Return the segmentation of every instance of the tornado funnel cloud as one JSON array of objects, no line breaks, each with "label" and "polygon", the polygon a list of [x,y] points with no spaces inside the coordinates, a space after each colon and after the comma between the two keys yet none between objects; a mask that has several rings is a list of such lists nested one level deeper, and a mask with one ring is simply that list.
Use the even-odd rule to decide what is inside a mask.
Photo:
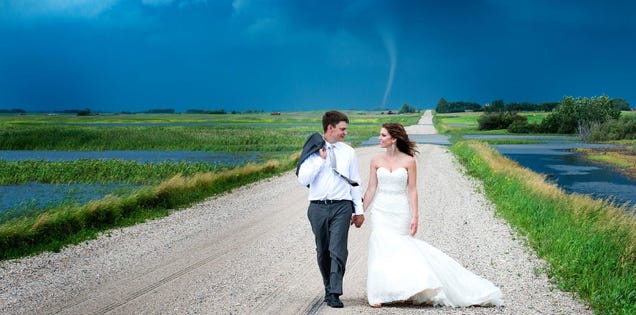
[{"label": "tornado funnel cloud", "polygon": [[387,32],[380,31],[380,34],[387,50],[388,55],[390,60],[390,66],[389,75],[384,94],[382,102],[382,108],[385,108],[392,88],[394,77],[397,58],[396,55],[396,50],[394,41],[392,36]]}]

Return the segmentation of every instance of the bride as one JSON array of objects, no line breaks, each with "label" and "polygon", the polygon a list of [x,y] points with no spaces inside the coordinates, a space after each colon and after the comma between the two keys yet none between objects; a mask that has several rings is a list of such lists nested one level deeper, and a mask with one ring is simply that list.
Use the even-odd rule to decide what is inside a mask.
[{"label": "bride", "polygon": [[364,209],[370,211],[372,230],[368,245],[368,267],[367,290],[369,304],[374,307],[379,307],[384,303],[401,302],[458,307],[477,305],[503,305],[502,292],[491,282],[467,270],[449,256],[425,242],[414,237],[418,229],[418,196],[416,184],[416,164],[414,156],[417,152],[415,143],[411,141],[402,125],[397,123],[384,123],[378,137],[381,148],[386,148],[386,152],[372,157],[369,182],[363,200]]}]

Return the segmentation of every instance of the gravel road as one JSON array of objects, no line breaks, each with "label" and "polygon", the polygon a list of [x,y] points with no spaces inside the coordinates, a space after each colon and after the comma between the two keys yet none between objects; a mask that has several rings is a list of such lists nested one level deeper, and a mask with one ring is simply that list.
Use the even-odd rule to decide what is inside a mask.
[{"label": "gravel road", "polygon": [[[420,228],[417,237],[440,249],[474,272],[492,281],[503,290],[505,307],[480,307],[458,308],[394,305],[375,309],[368,306],[366,300],[366,245],[370,230],[369,224],[350,231],[348,263],[343,297],[345,309],[332,309],[322,302],[323,292],[320,275],[315,260],[313,237],[306,215],[308,189],[298,184],[293,172],[243,187],[221,196],[215,197],[161,219],[104,233],[97,239],[67,248],[58,253],[45,253],[32,257],[0,262],[0,314],[11,314],[319,314],[593,314],[588,308],[569,293],[559,291],[552,286],[543,272],[545,265],[502,220],[494,216],[493,207],[482,194],[479,183],[466,177],[446,147],[432,144],[419,144],[418,185],[420,200]],[[363,182],[367,181],[370,157],[382,150],[378,147],[357,148]],[[406,128],[410,134],[434,134],[429,111],[417,125]]]}]

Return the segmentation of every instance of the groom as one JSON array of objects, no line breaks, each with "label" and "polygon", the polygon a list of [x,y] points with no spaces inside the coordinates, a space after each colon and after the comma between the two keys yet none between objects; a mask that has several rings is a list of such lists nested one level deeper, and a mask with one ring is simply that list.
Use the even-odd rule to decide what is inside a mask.
[{"label": "groom", "polygon": [[303,148],[297,170],[298,180],[301,184],[309,187],[309,199],[308,216],[315,238],[318,265],[322,276],[325,290],[325,300],[330,307],[342,308],[343,304],[338,297],[342,295],[343,279],[348,252],[347,245],[349,227],[352,223],[359,228],[364,220],[361,196],[361,189],[358,184],[360,179],[355,152],[353,148],[343,142],[346,135],[349,121],[346,115],[338,111],[328,111],[322,116],[323,135],[316,133],[308,138]]}]

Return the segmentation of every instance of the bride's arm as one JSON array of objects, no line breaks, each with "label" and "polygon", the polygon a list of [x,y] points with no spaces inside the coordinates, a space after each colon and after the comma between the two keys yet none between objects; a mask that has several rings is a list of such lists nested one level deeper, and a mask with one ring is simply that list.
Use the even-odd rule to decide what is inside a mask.
[{"label": "bride's arm", "polygon": [[377,187],[378,180],[377,177],[377,171],[376,159],[373,157],[370,163],[370,168],[369,179],[366,190],[363,197],[363,208],[366,213],[374,197]]},{"label": "bride's arm", "polygon": [[418,212],[418,195],[416,182],[417,174],[415,159],[414,158],[409,161],[407,169],[408,169],[408,181],[407,185],[409,201],[412,213],[412,217],[410,227],[411,236],[413,236],[417,233],[419,217]]}]

